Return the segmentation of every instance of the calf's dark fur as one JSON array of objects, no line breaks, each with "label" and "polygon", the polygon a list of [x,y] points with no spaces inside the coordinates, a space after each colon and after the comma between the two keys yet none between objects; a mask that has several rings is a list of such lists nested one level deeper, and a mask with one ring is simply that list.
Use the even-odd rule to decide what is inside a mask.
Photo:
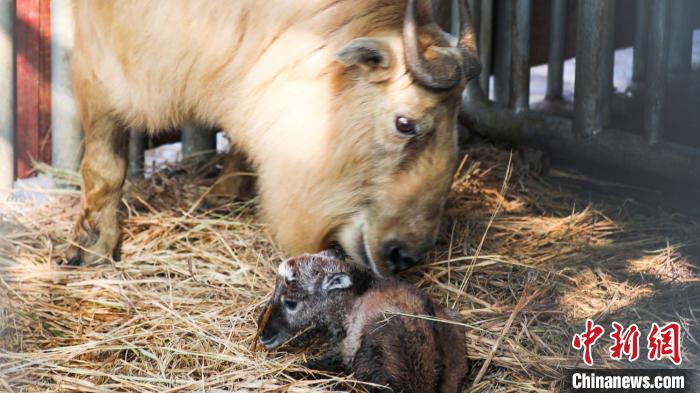
[{"label": "calf's dark fur", "polygon": [[359,380],[385,386],[397,392],[460,392],[465,389],[468,366],[463,327],[449,322],[452,318],[444,308],[414,286],[392,278],[377,278],[370,271],[356,265],[343,262],[327,252],[308,254],[287,260],[279,266],[274,294],[268,305],[271,309],[268,320],[261,328],[260,343],[269,349],[277,347],[306,329],[325,332],[323,336],[329,338],[329,351],[320,359],[310,365],[314,368],[352,374]]}]

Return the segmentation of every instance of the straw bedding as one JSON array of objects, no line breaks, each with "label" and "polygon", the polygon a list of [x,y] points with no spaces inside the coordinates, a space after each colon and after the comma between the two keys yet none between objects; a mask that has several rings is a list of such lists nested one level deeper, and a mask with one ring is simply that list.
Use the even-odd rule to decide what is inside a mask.
[{"label": "straw bedding", "polygon": [[[255,200],[212,211],[201,207],[201,198],[212,182],[208,167],[180,164],[158,170],[151,178],[127,185],[122,208],[122,261],[70,269],[58,265],[80,202],[75,191],[54,192],[46,203],[10,202],[0,205],[0,391],[99,392],[275,391],[362,390],[362,385],[347,377],[327,375],[303,379],[305,351],[288,347],[274,352],[250,351],[257,317],[274,283],[275,266],[286,256],[274,246],[265,225],[257,221]],[[590,317],[608,329],[612,320],[638,323],[644,335],[652,322],[677,321],[682,323],[684,364],[696,364],[698,352],[696,315],[700,305],[697,269],[700,241],[700,224],[692,218],[642,204],[630,198],[596,194],[591,188],[608,189],[612,186],[555,170],[548,176],[539,176],[541,161],[529,151],[510,151],[487,143],[468,147],[454,183],[437,247],[423,263],[402,275],[457,312],[468,327],[466,342],[472,364],[473,392],[558,391],[564,367],[581,365],[581,355],[571,349],[570,340]],[[596,347],[596,366],[623,367],[626,363],[607,360],[605,340]],[[79,181],[74,174],[52,173],[70,183]]]}]

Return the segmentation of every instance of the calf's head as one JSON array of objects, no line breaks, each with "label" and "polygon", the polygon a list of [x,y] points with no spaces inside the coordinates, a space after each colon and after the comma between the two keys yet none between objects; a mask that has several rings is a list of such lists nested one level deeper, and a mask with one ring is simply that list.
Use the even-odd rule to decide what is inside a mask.
[{"label": "calf's head", "polygon": [[[279,265],[274,292],[258,323],[263,325],[259,343],[270,349],[278,346],[306,328],[315,327],[327,327],[331,325],[341,323],[342,311],[348,299],[352,298],[360,287],[367,286],[372,279],[370,273],[361,271],[338,259],[326,251],[315,254],[307,254],[284,261]],[[262,320],[268,307],[270,308],[268,321]]]}]

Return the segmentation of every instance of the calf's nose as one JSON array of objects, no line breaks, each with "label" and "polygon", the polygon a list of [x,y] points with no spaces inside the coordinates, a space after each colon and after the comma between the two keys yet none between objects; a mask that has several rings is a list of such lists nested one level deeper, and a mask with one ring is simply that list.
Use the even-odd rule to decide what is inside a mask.
[{"label": "calf's nose", "polygon": [[259,338],[259,343],[265,346],[265,347],[269,347],[274,346],[276,342],[278,339],[278,335],[276,332],[272,332],[266,329],[265,328]]}]

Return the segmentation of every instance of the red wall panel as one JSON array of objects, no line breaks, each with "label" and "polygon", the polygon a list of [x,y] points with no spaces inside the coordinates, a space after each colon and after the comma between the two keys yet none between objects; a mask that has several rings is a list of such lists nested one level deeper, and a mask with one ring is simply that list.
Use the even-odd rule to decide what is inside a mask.
[{"label": "red wall panel", "polygon": [[50,0],[16,0],[16,9],[15,43],[16,47],[16,103],[17,107],[16,130],[17,171],[18,177],[26,177],[30,174],[32,167],[32,160],[51,162],[50,123],[51,110],[50,73]]}]

